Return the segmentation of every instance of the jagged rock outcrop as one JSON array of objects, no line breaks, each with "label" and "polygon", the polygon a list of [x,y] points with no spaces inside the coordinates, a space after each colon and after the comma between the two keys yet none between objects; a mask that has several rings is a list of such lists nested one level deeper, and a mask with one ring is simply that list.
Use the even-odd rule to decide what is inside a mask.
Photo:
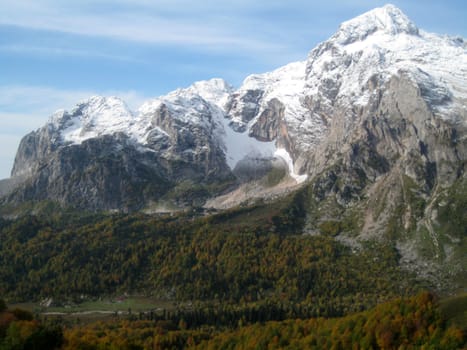
[{"label": "jagged rock outcrop", "polygon": [[237,92],[232,95],[226,106],[226,110],[232,120],[231,127],[237,132],[245,132],[247,129],[247,124],[257,115],[259,108],[259,102],[263,94],[263,91],[259,89],[251,90]]},{"label": "jagged rock outcrop", "polygon": [[262,141],[272,141],[280,138],[280,126],[283,121],[285,106],[277,99],[273,99],[268,102],[267,106],[258,117],[257,121],[255,123],[251,128],[249,132],[249,136],[254,137]]},{"label": "jagged rock outcrop", "polygon": [[59,147],[39,163],[35,175],[28,178],[21,187],[10,195],[13,201],[23,201],[54,200],[66,206],[71,205],[82,209],[124,210],[135,210],[147,199],[162,195],[172,183],[168,180],[167,171],[156,156],[148,152],[144,153],[138,151],[125,135],[115,136],[105,135],[99,138],[86,140],[82,144],[65,147]]}]

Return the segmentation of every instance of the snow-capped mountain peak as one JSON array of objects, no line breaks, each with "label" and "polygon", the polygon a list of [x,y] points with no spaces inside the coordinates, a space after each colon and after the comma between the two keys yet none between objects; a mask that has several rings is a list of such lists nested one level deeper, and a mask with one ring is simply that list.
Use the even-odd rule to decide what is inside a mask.
[{"label": "snow-capped mountain peak", "polygon": [[[449,106],[449,103],[466,97],[467,87],[465,83],[465,75],[467,71],[467,54],[461,40],[424,32],[417,27],[403,12],[391,4],[368,12],[342,24],[336,34],[310,52],[307,65],[307,78],[308,94],[323,97],[325,104],[337,99],[349,106],[366,106],[371,93],[367,86],[376,83],[381,86],[394,76],[404,74],[423,90],[423,96],[434,111],[448,108],[452,111],[460,106]],[[445,117],[456,113],[444,113]]]},{"label": "snow-capped mountain peak", "polygon": [[126,132],[129,125],[133,122],[134,116],[124,101],[118,97],[113,96],[109,97],[97,96],[93,96],[88,99],[81,101],[69,112],[61,110],[53,114],[49,121],[49,125],[55,129],[60,131],[61,137],[63,141],[73,143],[80,143],[85,140],[107,134],[113,134],[119,132]]},{"label": "snow-capped mountain peak", "polygon": [[88,99],[83,101],[76,106],[74,110],[70,112],[74,114],[79,111],[80,114],[85,118],[90,118],[104,122],[109,122],[113,121],[117,118],[121,117],[125,118],[132,115],[132,114],[125,102],[121,98],[114,96],[107,97],[99,96],[93,96]]},{"label": "snow-capped mountain peak", "polygon": [[[278,140],[274,133],[268,136],[258,135],[258,130],[266,126],[258,126],[270,112],[272,100],[278,101],[283,108],[280,118],[287,126],[288,134],[302,134],[295,144],[296,150],[307,150],[316,146],[326,134],[331,119],[334,100],[349,106],[365,106],[371,93],[366,87],[369,81],[377,76],[381,83],[403,70],[416,81],[431,87],[430,91],[449,96],[465,94],[465,85],[458,84],[466,70],[465,46],[454,40],[423,32],[400,10],[392,4],[370,11],[342,24],[336,34],[313,50],[306,61],[292,63],[268,73],[251,75],[245,79],[243,84],[237,91],[222,79],[217,78],[197,82],[146,102],[133,114],[120,98],[94,96],[80,103],[69,113],[59,110],[51,119],[51,124],[61,130],[62,140],[73,143],[80,143],[84,140],[102,135],[123,132],[138,142],[145,144],[151,129],[156,127],[152,118],[163,107],[170,113],[170,118],[176,119],[183,125],[197,125],[224,135],[230,168],[234,167],[239,157],[231,157],[231,149],[238,147],[228,140],[238,140],[230,129],[234,125],[237,131],[248,131],[241,138],[243,144],[256,143],[262,148],[262,143],[256,139],[246,142],[252,136],[263,141],[272,142]],[[452,57],[457,57],[458,70],[452,70]],[[310,111],[311,100],[316,106]]]},{"label": "snow-capped mountain peak", "polygon": [[379,31],[392,35],[396,35],[402,33],[413,35],[418,35],[419,31],[416,25],[399,9],[393,5],[389,4],[383,7],[374,9],[350,20],[342,23],[338,31],[333,37],[333,39],[340,44],[348,44],[360,40],[364,40],[367,36]]},{"label": "snow-capped mountain peak", "polygon": [[138,115],[141,117],[148,116],[152,114],[163,105],[170,111],[172,117],[193,124],[202,124],[206,122],[203,117],[208,115],[215,109],[222,110],[230,95],[233,91],[233,87],[225,81],[221,79],[216,78],[209,80],[196,82],[187,88],[180,88],[173,91],[164,96],[160,96],[144,103],[138,110]]},{"label": "snow-capped mountain peak", "polygon": [[196,82],[185,90],[198,94],[205,100],[218,106],[223,107],[226,102],[228,97],[234,90],[234,88],[224,80],[219,78],[215,78],[213,79]]}]

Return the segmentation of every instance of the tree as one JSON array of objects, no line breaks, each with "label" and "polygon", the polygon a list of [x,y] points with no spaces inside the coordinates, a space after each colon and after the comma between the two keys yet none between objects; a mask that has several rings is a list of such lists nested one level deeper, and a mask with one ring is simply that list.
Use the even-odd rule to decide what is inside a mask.
[{"label": "tree", "polygon": [[2,312],[6,310],[7,308],[5,301],[2,299],[0,299],[0,312]]}]

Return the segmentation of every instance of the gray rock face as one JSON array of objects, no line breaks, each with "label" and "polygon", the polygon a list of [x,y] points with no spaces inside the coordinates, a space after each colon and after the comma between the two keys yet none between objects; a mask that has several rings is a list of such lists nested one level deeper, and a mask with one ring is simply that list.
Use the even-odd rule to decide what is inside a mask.
[{"label": "gray rock face", "polygon": [[231,127],[238,132],[242,132],[246,131],[247,126],[246,124],[252,120],[257,114],[259,109],[259,102],[263,94],[263,91],[259,89],[255,90],[249,90],[243,93],[233,93],[227,104],[226,109],[227,113],[233,120],[231,123]]},{"label": "gray rock face", "polygon": [[276,139],[280,136],[280,126],[283,121],[285,108],[283,104],[277,99],[273,99],[269,101],[267,106],[258,117],[258,119],[249,131],[249,135],[261,141],[272,141]]},{"label": "gray rock face", "polygon": [[345,131],[345,137],[338,121],[331,126],[327,138],[318,148],[317,152],[310,152],[306,165],[309,173],[318,176],[326,169],[332,168],[339,164],[338,172],[334,171],[334,179],[348,184],[341,187],[341,191],[356,194],[353,198],[360,199],[366,186],[382,176],[391,172],[398,172],[411,178],[429,196],[436,185],[448,186],[461,177],[465,176],[466,142],[458,139],[459,135],[465,135],[466,130],[462,126],[445,121],[434,113],[431,107],[423,97],[422,90],[407,77],[402,74],[392,78],[386,85],[374,87],[375,92],[366,107],[360,109],[342,110],[336,109],[336,116],[350,116],[355,124]]},{"label": "gray rock face", "polygon": [[52,128],[48,127],[43,128],[32,132],[24,137],[21,142],[18,149],[12,171],[11,173],[12,177],[17,177],[21,176],[28,177],[34,174],[43,166],[44,162],[57,147],[54,141],[54,134]]},{"label": "gray rock face", "polygon": [[215,125],[207,108],[204,115],[197,115],[205,122],[201,125],[178,119],[164,103],[146,116],[150,123],[146,130],[143,144],[126,132],[117,132],[96,137],[86,138],[86,134],[90,130],[82,129],[80,135],[86,139],[80,142],[71,142],[65,131],[72,120],[76,124],[78,119],[85,119],[79,108],[69,113],[65,112],[58,122],[51,122],[42,128],[25,136],[19,146],[12,173],[12,179],[22,179],[16,189],[5,191],[5,201],[16,203],[49,199],[65,205],[92,210],[116,210],[131,211],[143,208],[150,202],[155,202],[179,183],[188,180],[201,184],[220,182],[231,179],[232,175],[225,161],[225,156],[214,131]]},{"label": "gray rock face", "polygon": [[166,133],[161,136],[159,132],[155,139],[148,139],[147,147],[157,152],[159,157],[166,162],[167,172],[172,180],[179,182],[188,179],[198,182],[214,181],[217,179],[224,179],[230,177],[230,171],[226,164],[225,157],[220,141],[217,137],[216,125],[213,119],[212,112],[207,102],[201,101],[205,108],[199,116],[205,123],[201,124],[192,123],[186,120],[173,117],[170,111],[164,103],[149,115],[152,120],[153,125],[162,129]]},{"label": "gray rock face", "polygon": [[[87,140],[80,145],[74,145],[60,148],[44,157],[36,166],[34,175],[29,177],[16,191],[9,195],[9,200],[15,202],[43,200],[47,199],[56,201],[64,205],[93,210],[134,210],[142,207],[148,198],[159,196],[166,192],[172,183],[168,180],[167,171],[153,154],[140,152],[122,135],[119,140],[116,136],[104,136],[100,138]],[[27,141],[35,140],[30,136],[22,144],[23,149],[28,149]]]},{"label": "gray rock face", "polygon": [[[449,162],[461,160],[454,154],[460,155],[465,152],[458,148],[451,142],[452,134],[465,133],[464,127],[444,120],[433,111],[433,106],[426,102],[420,88],[411,80],[402,74],[391,77],[389,82],[379,86],[375,86],[371,92],[372,97],[364,108],[335,108],[335,116],[342,116],[353,121],[349,128],[342,130],[340,120],[334,120],[329,133],[322,147],[330,149],[328,153],[340,154],[344,150],[352,148],[355,143],[363,140],[367,144],[372,146],[377,153],[392,162],[399,158],[409,156],[415,152],[418,158],[434,161],[440,153]],[[317,161],[324,164],[332,158],[317,158]],[[448,143],[448,147],[440,145]]]}]

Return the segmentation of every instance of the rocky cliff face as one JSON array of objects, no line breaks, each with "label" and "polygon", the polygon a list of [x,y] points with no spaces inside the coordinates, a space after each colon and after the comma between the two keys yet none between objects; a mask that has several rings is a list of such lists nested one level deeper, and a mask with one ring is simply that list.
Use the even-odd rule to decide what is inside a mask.
[{"label": "rocky cliff face", "polygon": [[17,202],[50,199],[66,205],[95,210],[136,210],[142,208],[150,201],[159,199],[178,184],[187,180],[199,183],[209,183],[228,180],[231,175],[217,134],[218,122],[213,119],[213,107],[198,95],[188,94],[182,98],[178,96],[150,101],[141,107],[138,115],[134,116],[119,99],[94,97],[77,105],[71,112],[60,111],[54,115],[46,126],[25,136],[20,144],[11,177],[26,179],[21,186],[9,194],[9,201]]}]

